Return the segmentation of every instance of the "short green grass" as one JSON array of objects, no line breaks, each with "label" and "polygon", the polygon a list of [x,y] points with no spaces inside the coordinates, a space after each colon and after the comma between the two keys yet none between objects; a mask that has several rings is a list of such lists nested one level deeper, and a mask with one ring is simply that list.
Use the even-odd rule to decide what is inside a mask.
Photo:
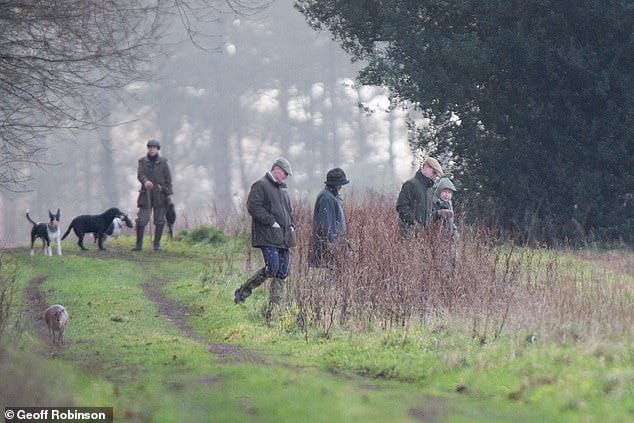
[{"label": "short green grass", "polygon": [[[63,257],[29,257],[25,248],[4,252],[20,264],[19,284],[22,290],[33,277],[46,276],[42,289],[49,304],[63,303],[72,315],[65,349],[51,349],[27,326],[27,332],[0,356],[2,375],[0,405],[14,405],[15,398],[27,399],[28,405],[114,406],[116,421],[365,421],[592,421],[628,421],[634,418],[634,349],[631,341],[564,344],[526,343],[524,334],[511,334],[484,346],[448,325],[431,323],[400,331],[351,333],[336,329],[326,338],[316,330],[301,331],[291,309],[271,326],[265,325],[266,289],[257,290],[242,306],[232,304],[233,290],[253,271],[244,267],[244,241],[235,238],[216,245],[189,245],[179,242],[165,243],[164,251],[128,254],[131,239],[108,240],[110,252],[82,252],[66,242]],[[188,322],[207,342],[195,340],[166,320],[144,293],[141,285],[150,278],[165,281],[164,293],[188,309]],[[262,361],[223,360],[208,351],[208,343],[223,343],[244,347]],[[29,395],[16,388],[25,377],[30,380]],[[21,295],[15,308],[20,311],[25,301]]]},{"label": "short green grass", "polygon": [[509,410],[496,417],[545,420],[576,421],[591,415],[593,420],[628,421],[634,414],[634,396],[630,387],[634,381],[634,352],[631,344],[549,345],[529,344],[524,336],[504,337],[490,345],[481,345],[470,338],[446,328],[413,327],[407,332],[356,334],[335,333],[329,340],[311,332],[307,343],[304,333],[277,325],[272,328],[259,324],[266,299],[264,295],[254,295],[254,301],[238,308],[231,319],[226,317],[232,306],[228,304],[233,286],[215,286],[208,289],[199,289],[194,282],[171,285],[170,294],[199,311],[192,321],[197,330],[210,338],[232,342],[251,348],[260,348],[264,345],[295,362],[309,363],[336,373],[352,373],[376,379],[398,380],[422,387],[425,393],[450,399],[455,404],[463,404],[463,398],[468,397],[472,409],[478,409],[483,420],[490,420],[492,410]]}]

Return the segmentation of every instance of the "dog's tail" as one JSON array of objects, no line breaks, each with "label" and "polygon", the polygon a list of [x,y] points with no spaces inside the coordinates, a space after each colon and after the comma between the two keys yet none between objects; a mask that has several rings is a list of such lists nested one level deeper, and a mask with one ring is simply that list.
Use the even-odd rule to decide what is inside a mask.
[{"label": "dog's tail", "polygon": [[26,212],[26,217],[31,224],[36,225],[37,223],[32,220],[29,215],[29,211],[31,210],[27,209]]},{"label": "dog's tail", "polygon": [[74,220],[69,226],[67,230],[62,237],[61,240],[64,240],[66,237],[70,232],[74,225]]}]

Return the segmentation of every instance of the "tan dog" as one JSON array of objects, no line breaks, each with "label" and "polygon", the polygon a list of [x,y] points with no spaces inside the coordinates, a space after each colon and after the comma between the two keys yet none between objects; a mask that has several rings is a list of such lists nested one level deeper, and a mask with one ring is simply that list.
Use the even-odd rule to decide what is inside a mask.
[{"label": "tan dog", "polygon": [[53,344],[56,344],[56,338],[58,345],[64,345],[64,333],[69,321],[69,315],[66,309],[60,305],[53,305],[48,308],[45,313],[45,320],[49,330],[49,334],[52,338]]}]

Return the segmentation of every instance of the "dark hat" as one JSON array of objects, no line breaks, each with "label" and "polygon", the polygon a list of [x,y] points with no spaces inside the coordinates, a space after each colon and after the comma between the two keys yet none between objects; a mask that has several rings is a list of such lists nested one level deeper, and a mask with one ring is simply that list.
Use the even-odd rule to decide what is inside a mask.
[{"label": "dark hat", "polygon": [[161,146],[159,141],[155,139],[150,139],[149,141],[148,139],[147,145],[148,149],[150,147],[158,147],[156,148],[160,150]]},{"label": "dark hat", "polygon": [[350,182],[346,177],[345,172],[340,168],[333,168],[327,172],[325,184],[332,186],[339,186],[347,184]]}]

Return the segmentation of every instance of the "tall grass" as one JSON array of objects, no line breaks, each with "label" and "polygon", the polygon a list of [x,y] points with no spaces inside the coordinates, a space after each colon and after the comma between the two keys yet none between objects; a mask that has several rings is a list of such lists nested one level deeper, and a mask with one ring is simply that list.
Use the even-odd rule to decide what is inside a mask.
[{"label": "tall grass", "polygon": [[422,324],[449,325],[462,329],[483,343],[490,342],[504,334],[527,336],[558,342],[576,341],[582,338],[601,339],[631,337],[634,311],[630,277],[585,271],[582,267],[575,268],[561,251],[517,248],[500,242],[494,231],[484,228],[460,226],[458,241],[450,241],[443,232],[435,228],[426,229],[418,239],[402,239],[398,232],[393,197],[372,192],[361,197],[348,199],[344,204],[351,252],[341,254],[340,259],[329,269],[309,267],[309,261],[312,208],[305,204],[295,204],[295,210],[299,244],[293,258],[293,268],[287,298],[298,312],[298,320],[301,325],[315,325],[327,336],[334,326],[357,331],[396,328]]},{"label": "tall grass", "polygon": [[2,342],[5,337],[5,333],[15,312],[14,309],[14,302],[16,293],[18,288],[16,280],[17,274],[17,268],[16,264],[7,259],[4,255],[0,255],[0,347],[2,346]]}]

